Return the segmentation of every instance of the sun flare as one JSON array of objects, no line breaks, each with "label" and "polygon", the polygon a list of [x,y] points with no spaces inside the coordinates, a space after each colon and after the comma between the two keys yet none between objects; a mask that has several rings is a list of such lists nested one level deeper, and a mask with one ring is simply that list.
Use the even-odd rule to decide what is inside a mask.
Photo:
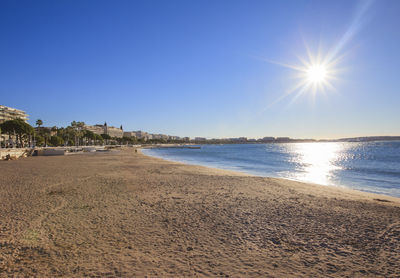
[{"label": "sun flare", "polygon": [[339,75],[343,74],[344,69],[343,67],[339,67],[345,55],[339,55],[335,52],[325,52],[320,49],[314,53],[306,46],[306,57],[297,56],[298,62],[293,64],[276,62],[272,62],[274,63],[293,70],[291,77],[293,81],[292,81],[290,86],[285,93],[280,96],[273,104],[280,101],[286,97],[291,96],[291,100],[288,104],[292,103],[301,96],[307,95],[313,102],[318,95],[325,95],[337,91],[337,83],[341,80]]},{"label": "sun flare", "polygon": [[327,77],[327,70],[325,66],[326,65],[319,64],[315,64],[317,65],[312,65],[307,69],[306,74],[306,75],[308,82],[315,84],[316,83],[321,83],[326,81]]}]

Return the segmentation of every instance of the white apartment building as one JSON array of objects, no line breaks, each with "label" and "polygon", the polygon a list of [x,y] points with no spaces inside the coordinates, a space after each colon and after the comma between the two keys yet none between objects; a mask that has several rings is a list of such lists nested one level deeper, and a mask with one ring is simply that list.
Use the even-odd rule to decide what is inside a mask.
[{"label": "white apartment building", "polygon": [[20,118],[26,122],[27,122],[28,118],[28,116],[25,111],[19,110],[20,109],[11,108],[6,106],[0,105],[0,123],[2,123],[6,121]]}]

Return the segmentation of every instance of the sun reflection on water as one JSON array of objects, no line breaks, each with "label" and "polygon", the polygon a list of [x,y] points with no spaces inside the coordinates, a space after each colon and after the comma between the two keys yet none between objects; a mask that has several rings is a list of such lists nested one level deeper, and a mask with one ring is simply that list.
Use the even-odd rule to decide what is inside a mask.
[{"label": "sun reflection on water", "polygon": [[292,151],[295,155],[292,162],[296,163],[297,170],[293,179],[300,180],[325,185],[331,184],[331,180],[333,176],[333,172],[342,168],[334,164],[339,158],[343,150],[342,144],[338,143],[301,143],[297,144],[292,144]]}]

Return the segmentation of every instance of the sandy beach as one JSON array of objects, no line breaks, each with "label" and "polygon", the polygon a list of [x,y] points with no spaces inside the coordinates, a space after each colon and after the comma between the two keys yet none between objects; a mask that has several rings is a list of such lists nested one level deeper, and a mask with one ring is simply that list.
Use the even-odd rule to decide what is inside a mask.
[{"label": "sandy beach", "polygon": [[0,276],[43,277],[155,277],[181,277],[185,276],[210,277],[400,277],[400,199],[336,188],[302,183],[280,179],[258,177],[226,171],[182,164],[145,156],[132,150],[123,150],[109,153],[47,157],[31,157],[14,161],[0,161]]}]

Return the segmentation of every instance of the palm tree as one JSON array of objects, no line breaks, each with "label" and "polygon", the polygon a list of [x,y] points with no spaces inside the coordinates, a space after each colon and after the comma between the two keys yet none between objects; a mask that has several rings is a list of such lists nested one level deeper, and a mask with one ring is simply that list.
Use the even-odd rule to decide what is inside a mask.
[{"label": "palm tree", "polygon": [[40,119],[39,118],[36,122],[36,124],[40,130],[40,126],[44,125],[43,124],[43,121]]},{"label": "palm tree", "polygon": [[45,143],[45,147],[49,146],[47,145],[50,140],[51,136],[51,130],[49,129],[44,129],[43,135]]},{"label": "palm tree", "polygon": [[83,122],[79,122],[73,121],[72,123],[71,121],[71,126],[75,131],[75,136],[76,146],[79,146],[79,142],[80,138],[83,134],[82,133],[83,128],[84,130],[85,123]]},{"label": "palm tree", "polygon": [[[40,119],[39,119],[36,121],[36,125],[38,126],[38,132],[39,136],[41,134],[40,129],[40,128],[43,124],[43,121]],[[36,146],[35,134],[33,134],[34,138],[33,141],[34,139],[34,143]]]},{"label": "palm tree", "polygon": [[[83,131],[85,124],[84,122],[77,122],[78,135],[78,139],[79,141],[81,137],[83,141],[83,132]],[[82,141],[82,146],[83,144],[83,143]]]},{"label": "palm tree", "polygon": [[74,136],[75,146],[78,146],[77,135],[77,123],[78,122],[74,121],[72,122],[71,123],[71,127],[72,127],[74,132]]}]

